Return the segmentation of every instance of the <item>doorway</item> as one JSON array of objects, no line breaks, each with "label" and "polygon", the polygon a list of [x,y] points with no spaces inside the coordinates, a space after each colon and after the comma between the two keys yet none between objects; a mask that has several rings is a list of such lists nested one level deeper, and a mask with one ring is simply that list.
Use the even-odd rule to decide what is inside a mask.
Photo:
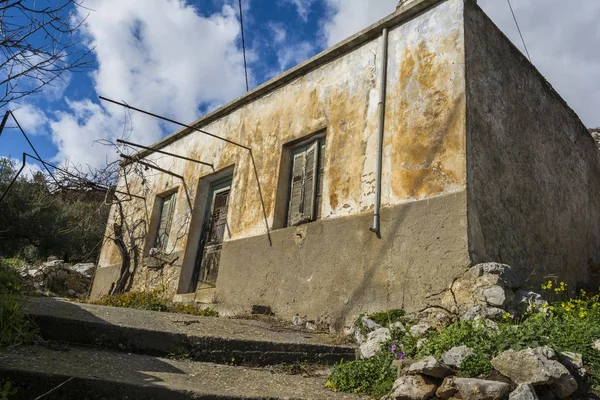
[{"label": "doorway", "polygon": [[194,273],[192,278],[191,287],[192,291],[203,288],[215,288],[218,275],[220,256],[223,240],[229,229],[227,222],[227,214],[231,189],[232,176],[228,176],[210,184],[203,225],[194,266]]}]

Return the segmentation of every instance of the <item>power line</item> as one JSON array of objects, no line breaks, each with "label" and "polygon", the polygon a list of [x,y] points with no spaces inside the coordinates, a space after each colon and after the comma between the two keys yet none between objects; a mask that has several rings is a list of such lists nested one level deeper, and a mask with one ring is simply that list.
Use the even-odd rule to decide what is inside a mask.
[{"label": "power line", "polygon": [[241,35],[243,52],[244,66],[245,74],[246,88],[249,92],[248,74],[246,57],[245,40],[244,32],[243,19],[242,4],[242,0],[239,0],[240,23],[241,29]]},{"label": "power line", "polygon": [[520,28],[515,14],[511,4],[510,0],[507,0],[507,1],[515,23],[517,27],[518,31],[519,34],[525,49],[527,55],[530,61],[531,62],[532,62],[531,57],[530,55],[526,44]]}]

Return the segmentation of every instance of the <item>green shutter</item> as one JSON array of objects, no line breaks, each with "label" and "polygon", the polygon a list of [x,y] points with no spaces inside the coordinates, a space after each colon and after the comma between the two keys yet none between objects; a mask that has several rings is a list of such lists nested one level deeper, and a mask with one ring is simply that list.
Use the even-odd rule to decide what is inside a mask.
[{"label": "green shutter", "polygon": [[290,187],[290,195],[288,215],[288,226],[292,226],[301,222],[303,215],[303,196],[304,176],[305,158],[306,154],[305,147],[301,149],[296,149],[293,155],[292,176]]},{"label": "green shutter", "polygon": [[316,141],[309,145],[306,151],[305,164],[304,188],[302,216],[302,222],[309,222],[315,219],[315,206],[316,186],[317,182],[319,141]]}]

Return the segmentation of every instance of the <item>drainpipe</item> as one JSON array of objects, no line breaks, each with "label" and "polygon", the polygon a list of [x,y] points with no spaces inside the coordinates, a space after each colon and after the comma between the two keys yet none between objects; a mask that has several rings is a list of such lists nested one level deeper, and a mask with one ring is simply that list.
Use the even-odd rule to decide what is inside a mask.
[{"label": "drainpipe", "polygon": [[374,212],[373,225],[369,230],[377,235],[381,239],[380,224],[381,187],[382,167],[383,145],[385,114],[385,105],[387,78],[388,44],[388,28],[383,29],[381,44],[381,61],[379,82],[380,90],[380,96],[378,106],[379,113],[378,132],[378,144],[376,164],[375,197]]}]

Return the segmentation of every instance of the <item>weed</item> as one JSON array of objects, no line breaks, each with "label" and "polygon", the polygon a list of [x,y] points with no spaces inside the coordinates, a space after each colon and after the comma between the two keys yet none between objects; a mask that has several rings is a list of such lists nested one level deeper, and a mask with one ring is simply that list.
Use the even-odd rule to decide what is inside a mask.
[{"label": "weed", "polygon": [[117,307],[140,309],[155,311],[171,312],[201,316],[218,316],[218,312],[210,308],[202,309],[197,308],[190,304],[171,304],[166,299],[165,290],[160,289],[143,292],[129,292],[121,294],[104,296],[97,300],[92,302],[92,304]]},{"label": "weed", "polygon": [[8,400],[17,393],[17,389],[16,387],[15,389],[10,381],[6,381],[4,382],[0,382],[0,400]]}]

